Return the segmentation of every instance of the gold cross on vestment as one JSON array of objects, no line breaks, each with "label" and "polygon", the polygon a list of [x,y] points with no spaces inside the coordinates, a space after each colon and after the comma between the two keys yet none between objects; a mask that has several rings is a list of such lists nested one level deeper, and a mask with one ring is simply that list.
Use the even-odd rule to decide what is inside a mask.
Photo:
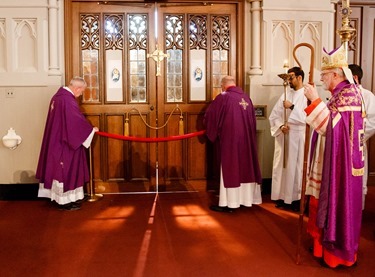
[{"label": "gold cross on vestment", "polygon": [[245,111],[248,105],[249,105],[244,99],[243,97],[240,103],[239,101],[239,103],[243,108]]},{"label": "gold cross on vestment", "polygon": [[157,64],[157,69],[156,76],[161,76],[160,69],[160,62],[164,60],[164,58],[169,58],[169,54],[164,54],[163,51],[158,49],[158,45],[156,45],[156,50],[151,54],[147,54],[147,58],[153,58],[153,59]]}]

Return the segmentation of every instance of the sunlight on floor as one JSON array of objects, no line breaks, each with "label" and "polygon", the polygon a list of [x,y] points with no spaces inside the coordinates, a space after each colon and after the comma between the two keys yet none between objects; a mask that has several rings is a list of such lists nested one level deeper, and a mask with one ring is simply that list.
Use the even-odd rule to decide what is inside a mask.
[{"label": "sunlight on floor", "polygon": [[99,214],[93,219],[84,221],[80,227],[83,231],[87,230],[88,231],[98,228],[97,221],[100,220],[107,221],[112,221],[111,224],[101,224],[99,228],[103,230],[116,230],[122,226],[127,219],[133,214],[135,210],[135,206],[126,206],[124,207],[118,206],[114,207],[108,207]]},{"label": "sunlight on floor", "polygon": [[158,194],[156,194],[155,197],[150,214],[148,221],[148,226],[145,232],[140,249],[137,260],[136,265],[134,272],[134,277],[139,277],[143,276],[147,260],[149,250],[149,246],[151,241],[152,230],[152,225],[154,222],[155,213],[156,205],[158,197]]},{"label": "sunlight on floor", "polygon": [[295,218],[299,218],[299,213],[293,212],[291,210],[287,210],[281,209],[275,207],[274,203],[264,203],[261,205],[258,206],[268,211],[269,212],[274,214],[284,219]]},{"label": "sunlight on floor", "polygon": [[197,205],[181,205],[173,207],[172,213],[175,217],[177,225],[184,229],[197,230],[203,227],[215,228],[219,228],[220,224],[209,215],[206,210],[201,207]]},{"label": "sunlight on floor", "polygon": [[[236,239],[230,232],[226,231],[220,223],[213,217],[210,214],[207,210],[198,205],[177,205],[173,207],[172,213],[174,214],[176,223],[180,228],[192,231],[202,231],[210,234],[211,232],[216,244],[218,241],[217,249],[223,249],[232,255],[251,255],[251,253],[248,253],[249,249],[242,244],[240,240]],[[199,246],[195,249],[198,253],[194,254],[199,256],[202,250]]]}]

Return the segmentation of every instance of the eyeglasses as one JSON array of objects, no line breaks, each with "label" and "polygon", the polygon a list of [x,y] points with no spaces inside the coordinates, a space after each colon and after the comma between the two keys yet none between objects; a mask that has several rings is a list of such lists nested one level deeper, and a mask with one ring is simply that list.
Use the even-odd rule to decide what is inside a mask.
[{"label": "eyeglasses", "polygon": [[288,80],[291,81],[295,78],[297,77],[294,75],[290,75],[289,77],[288,75]]}]

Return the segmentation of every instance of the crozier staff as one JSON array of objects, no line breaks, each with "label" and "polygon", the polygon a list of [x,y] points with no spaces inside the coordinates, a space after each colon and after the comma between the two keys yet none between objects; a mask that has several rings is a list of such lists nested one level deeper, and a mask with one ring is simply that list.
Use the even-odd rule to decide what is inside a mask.
[{"label": "crozier staff", "polygon": [[363,143],[364,127],[362,98],[359,91],[354,84],[351,72],[347,63],[345,50],[343,46],[330,52],[323,51],[321,79],[324,88],[332,93],[327,105],[321,100],[315,87],[309,84],[305,85],[305,95],[312,103],[306,108],[307,122],[314,130],[310,150],[310,166],[306,194],[311,195],[310,200],[308,230],[313,239],[313,254],[317,257],[321,257],[323,264],[333,268],[340,265],[351,266],[356,263],[359,244],[362,213],[362,179],[364,171],[363,152]]}]

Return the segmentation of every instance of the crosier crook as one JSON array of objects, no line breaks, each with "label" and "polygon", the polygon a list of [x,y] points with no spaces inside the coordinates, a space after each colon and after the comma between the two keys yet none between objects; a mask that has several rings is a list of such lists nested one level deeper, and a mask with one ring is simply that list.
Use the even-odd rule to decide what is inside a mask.
[{"label": "crosier crook", "polygon": [[[306,123],[305,136],[304,156],[303,169],[302,181],[301,192],[300,210],[299,214],[298,235],[297,245],[296,263],[300,265],[300,253],[301,243],[303,224],[303,218],[305,210],[305,196],[306,184],[307,162],[309,150],[310,132],[310,126]],[[313,46],[307,43],[300,43],[294,47],[293,56],[300,68],[302,69],[302,67],[296,56],[296,52],[298,48],[303,46],[308,47],[311,51],[309,78],[308,84],[314,85],[313,79],[314,69],[314,50]],[[307,105],[310,105],[310,101],[307,99]]]}]

